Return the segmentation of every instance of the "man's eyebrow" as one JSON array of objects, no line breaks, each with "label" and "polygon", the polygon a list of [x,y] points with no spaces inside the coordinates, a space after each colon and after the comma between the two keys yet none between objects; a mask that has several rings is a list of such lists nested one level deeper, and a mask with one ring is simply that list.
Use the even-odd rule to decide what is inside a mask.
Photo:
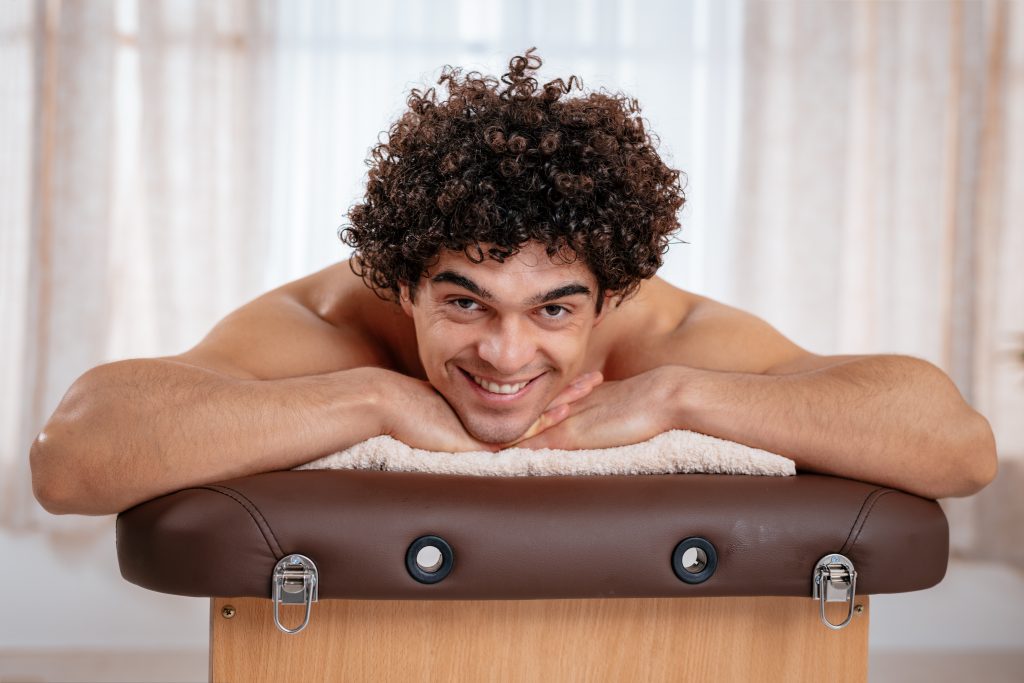
[{"label": "man's eyebrow", "polygon": [[493,294],[487,290],[481,287],[467,277],[450,270],[445,270],[430,278],[433,283],[450,283],[468,290],[479,297],[492,302],[495,298]]},{"label": "man's eyebrow", "polygon": [[[492,293],[478,285],[470,279],[451,270],[447,270],[432,276],[431,281],[435,283],[450,283],[466,289],[484,300],[494,301],[495,297]],[[529,307],[566,297],[579,294],[590,296],[592,292],[590,288],[578,282],[572,282],[558,287],[548,292],[536,295],[525,302]]]},{"label": "man's eyebrow", "polygon": [[532,297],[526,304],[532,306],[537,305],[551,301],[574,295],[581,294],[591,296],[591,289],[582,284],[578,283],[571,283],[557,288],[545,293]]}]

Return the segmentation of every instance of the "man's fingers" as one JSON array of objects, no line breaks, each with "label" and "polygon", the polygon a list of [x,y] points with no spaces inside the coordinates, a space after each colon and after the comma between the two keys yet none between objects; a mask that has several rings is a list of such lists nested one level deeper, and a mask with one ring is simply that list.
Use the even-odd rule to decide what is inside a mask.
[{"label": "man's fingers", "polygon": [[584,397],[603,381],[603,375],[599,372],[591,372],[578,377],[574,382],[565,388],[549,403],[544,412],[518,440],[503,445],[501,448],[508,448],[533,437],[565,420],[570,414],[570,404]]},{"label": "man's fingers", "polygon": [[547,406],[547,410],[569,403],[576,401],[587,395],[597,386],[603,381],[603,376],[598,371],[581,376],[561,391]]},{"label": "man's fingers", "polygon": [[568,416],[570,409],[566,403],[552,408],[550,408],[541,415],[538,419],[531,427],[519,440],[523,440],[533,437],[554,425],[563,420]]},{"label": "man's fingers", "polygon": [[570,414],[570,409],[567,404],[563,404],[554,408],[550,408],[538,418],[532,426],[517,440],[504,445],[502,448],[509,448],[520,442],[533,437],[547,429],[564,420]]}]

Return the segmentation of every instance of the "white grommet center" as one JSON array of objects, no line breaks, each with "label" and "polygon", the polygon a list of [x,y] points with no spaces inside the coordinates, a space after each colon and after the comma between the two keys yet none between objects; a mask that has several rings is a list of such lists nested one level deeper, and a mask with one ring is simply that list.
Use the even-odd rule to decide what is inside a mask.
[{"label": "white grommet center", "polygon": [[700,573],[707,565],[707,555],[701,548],[691,547],[686,550],[683,554],[681,560],[682,567],[687,571],[694,574]]},{"label": "white grommet center", "polygon": [[417,552],[416,559],[416,563],[419,568],[426,572],[434,572],[438,570],[443,562],[442,552],[437,547],[430,545],[426,545]]}]

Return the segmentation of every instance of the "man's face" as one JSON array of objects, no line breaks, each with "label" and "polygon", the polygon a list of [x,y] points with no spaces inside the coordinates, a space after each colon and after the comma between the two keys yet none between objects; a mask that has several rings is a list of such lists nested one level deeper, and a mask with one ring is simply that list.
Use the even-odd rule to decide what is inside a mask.
[{"label": "man's face", "polygon": [[549,258],[541,244],[532,242],[503,264],[488,258],[477,265],[460,252],[443,250],[437,262],[419,279],[415,305],[409,299],[409,288],[402,286],[402,307],[414,320],[420,358],[430,383],[446,398],[474,439],[489,443],[509,443],[525,433],[555,396],[582,372],[591,331],[607,311],[607,305],[596,315],[597,281],[584,262],[565,263],[557,256]]}]

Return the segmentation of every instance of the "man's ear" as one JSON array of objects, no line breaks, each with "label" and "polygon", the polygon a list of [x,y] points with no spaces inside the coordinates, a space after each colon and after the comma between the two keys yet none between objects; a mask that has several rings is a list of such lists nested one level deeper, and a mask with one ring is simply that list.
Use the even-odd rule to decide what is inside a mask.
[{"label": "man's ear", "polygon": [[399,295],[399,302],[403,310],[409,317],[413,317],[412,303],[410,293],[410,289],[407,283],[400,281],[399,286],[400,290]]}]

